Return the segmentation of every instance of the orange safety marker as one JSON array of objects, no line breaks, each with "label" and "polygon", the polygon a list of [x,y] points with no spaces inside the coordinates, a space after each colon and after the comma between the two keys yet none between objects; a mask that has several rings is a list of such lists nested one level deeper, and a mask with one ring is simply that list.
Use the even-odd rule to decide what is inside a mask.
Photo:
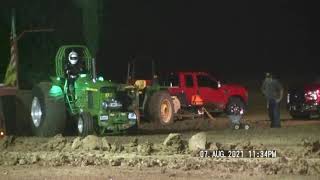
[{"label": "orange safety marker", "polygon": [[205,103],[204,102],[200,95],[192,95],[191,100],[191,105],[201,106]]}]

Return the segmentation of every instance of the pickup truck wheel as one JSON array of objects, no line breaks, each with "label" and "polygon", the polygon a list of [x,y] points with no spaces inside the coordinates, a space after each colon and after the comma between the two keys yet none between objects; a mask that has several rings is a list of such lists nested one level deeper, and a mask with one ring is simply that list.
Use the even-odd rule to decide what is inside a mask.
[{"label": "pickup truck wheel", "polygon": [[245,109],[245,105],[241,99],[236,97],[232,98],[230,98],[229,102],[226,109],[226,113],[229,115],[238,115],[242,116],[244,113]]},{"label": "pickup truck wheel", "polygon": [[64,102],[64,98],[60,99],[54,98],[49,96],[49,92],[51,87],[51,83],[46,82],[42,82],[35,86],[32,91],[31,114],[31,125],[32,133],[37,136],[53,136],[57,134],[63,133],[66,125],[66,111]]},{"label": "pickup truck wheel", "polygon": [[152,119],[155,123],[159,123],[162,125],[168,125],[173,123],[174,119],[173,120],[174,115],[174,111],[173,102],[169,93],[165,91],[160,91],[153,94],[150,100],[149,109],[149,113]]},{"label": "pickup truck wheel", "polygon": [[77,127],[78,135],[81,136],[85,136],[90,135],[94,133],[94,120],[90,113],[84,112],[79,115],[77,121]]}]

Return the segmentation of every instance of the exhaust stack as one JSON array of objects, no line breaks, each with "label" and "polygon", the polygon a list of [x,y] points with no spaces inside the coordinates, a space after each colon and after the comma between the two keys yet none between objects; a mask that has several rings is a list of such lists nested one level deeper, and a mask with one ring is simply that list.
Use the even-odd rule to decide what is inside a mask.
[{"label": "exhaust stack", "polygon": [[97,77],[96,70],[96,62],[94,57],[92,60],[92,76],[93,80],[92,78],[93,82],[96,82]]}]

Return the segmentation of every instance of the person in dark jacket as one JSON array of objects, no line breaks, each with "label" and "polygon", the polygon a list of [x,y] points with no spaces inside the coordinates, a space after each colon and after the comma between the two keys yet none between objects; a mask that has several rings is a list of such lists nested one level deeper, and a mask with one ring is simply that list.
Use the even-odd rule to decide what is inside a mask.
[{"label": "person in dark jacket", "polygon": [[280,103],[283,97],[283,87],[281,83],[276,79],[273,78],[271,73],[266,73],[265,79],[263,83],[261,88],[262,92],[266,98],[267,100],[268,114],[271,121],[271,128],[279,128],[281,127],[280,118]]}]

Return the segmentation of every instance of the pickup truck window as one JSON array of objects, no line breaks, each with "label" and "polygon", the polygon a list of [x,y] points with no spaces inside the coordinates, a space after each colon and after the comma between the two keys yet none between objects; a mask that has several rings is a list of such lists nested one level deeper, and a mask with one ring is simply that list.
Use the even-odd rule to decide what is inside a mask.
[{"label": "pickup truck window", "polygon": [[218,88],[218,83],[210,78],[209,76],[202,75],[198,75],[197,78],[198,82],[198,86],[201,87],[207,87],[214,88]]},{"label": "pickup truck window", "polygon": [[170,74],[163,77],[165,78],[161,79],[160,80],[160,84],[164,86],[177,87],[180,85],[179,78],[177,74],[176,73],[172,73]]},{"label": "pickup truck window", "polygon": [[192,75],[185,75],[185,79],[186,87],[190,87],[188,88],[193,87],[193,79]]}]

